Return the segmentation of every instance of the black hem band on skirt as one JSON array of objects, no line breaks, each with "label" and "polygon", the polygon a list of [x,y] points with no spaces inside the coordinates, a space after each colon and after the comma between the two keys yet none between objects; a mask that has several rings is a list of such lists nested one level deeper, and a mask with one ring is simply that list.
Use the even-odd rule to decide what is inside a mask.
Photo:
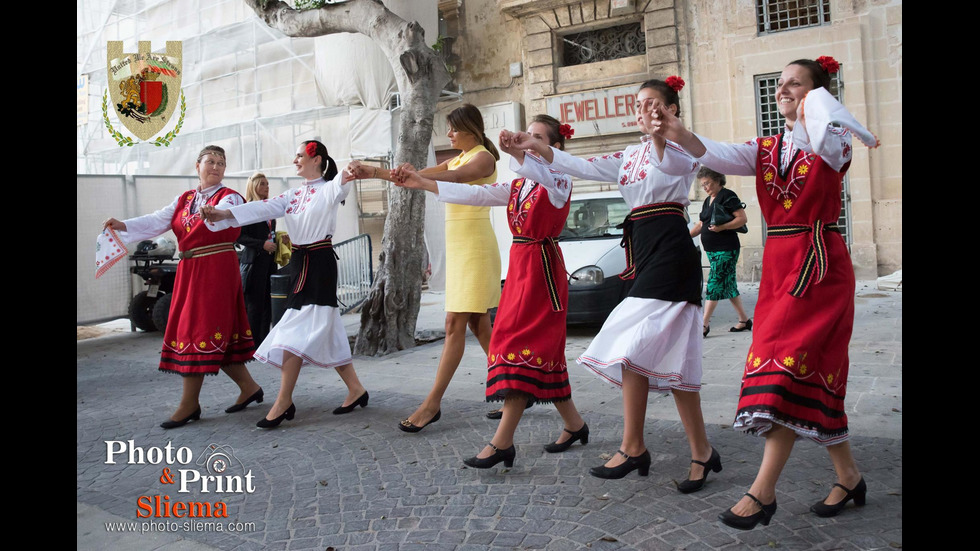
[{"label": "black hem band on skirt", "polygon": [[549,399],[538,398],[531,394],[530,393],[513,389],[502,389],[504,390],[499,390],[493,394],[486,397],[486,403],[493,403],[502,402],[506,399],[507,395],[513,392],[519,392],[519,393],[529,397],[537,404],[551,404],[563,402],[571,399],[572,397],[570,393],[566,396]]}]

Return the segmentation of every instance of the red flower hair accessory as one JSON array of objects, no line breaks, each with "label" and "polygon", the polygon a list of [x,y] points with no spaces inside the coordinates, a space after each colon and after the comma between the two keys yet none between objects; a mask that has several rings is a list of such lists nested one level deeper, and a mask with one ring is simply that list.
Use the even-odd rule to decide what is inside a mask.
[{"label": "red flower hair accessory", "polygon": [[676,92],[680,92],[686,84],[682,78],[678,76],[670,76],[665,79],[665,84]]},{"label": "red flower hair accessory", "polygon": [[559,133],[566,139],[570,138],[574,135],[574,131],[569,124],[561,124],[559,127]]},{"label": "red flower hair accessory", "polygon": [[829,56],[819,56],[815,61],[829,74],[834,74],[839,71],[840,65],[833,57]]},{"label": "red flower hair accessory", "polygon": [[310,142],[306,144],[305,151],[310,158],[315,157],[317,153],[316,152],[317,148],[315,142]]}]

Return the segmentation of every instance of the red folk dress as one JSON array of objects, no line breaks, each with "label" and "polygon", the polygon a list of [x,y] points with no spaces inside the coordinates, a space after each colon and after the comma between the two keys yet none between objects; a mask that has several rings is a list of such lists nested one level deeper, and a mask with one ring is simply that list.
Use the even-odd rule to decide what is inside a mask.
[{"label": "red folk dress", "polygon": [[[169,316],[159,366],[159,370],[184,375],[216,374],[221,366],[249,361],[253,358],[254,345],[245,309],[237,256],[232,248],[218,247],[224,250],[208,254],[207,249],[197,252],[198,248],[234,244],[241,231],[236,227],[211,232],[201,220],[197,210],[204,204],[223,207],[244,202],[239,194],[232,189],[221,186],[215,191],[203,190],[212,194],[195,206],[195,195],[203,191],[191,190],[183,193],[168,207],[150,215],[126,221],[128,231],[124,239],[133,241],[160,234],[170,228],[174,231],[182,254],[195,250],[194,256],[181,259],[178,265]],[[168,214],[170,218],[169,226],[161,227]]]},{"label": "red folk dress", "polygon": [[700,160],[706,166],[726,174],[755,174],[758,199],[768,227],[752,343],[746,359],[734,428],[755,434],[763,434],[776,422],[822,445],[840,444],[849,437],[844,401],[849,368],[848,347],[853,327],[855,277],[846,243],[835,227],[841,210],[841,185],[851,159],[851,135],[846,129],[812,122],[829,120],[825,114],[844,110],[824,89],[812,90],[806,100],[806,124],[800,122],[779,136],[757,138],[744,145],[721,144],[702,138],[708,151]]},{"label": "red folk dress", "polygon": [[564,262],[557,240],[568,216],[571,180],[564,174],[541,167],[535,181],[530,178],[517,178],[509,184],[493,184],[482,186],[461,186],[439,181],[439,197],[441,201],[471,204],[507,206],[508,224],[514,239],[509,255],[509,266],[497,313],[489,347],[486,398],[488,402],[503,400],[510,391],[519,391],[533,396],[540,403],[565,401],[571,397],[565,354],[568,284]]}]

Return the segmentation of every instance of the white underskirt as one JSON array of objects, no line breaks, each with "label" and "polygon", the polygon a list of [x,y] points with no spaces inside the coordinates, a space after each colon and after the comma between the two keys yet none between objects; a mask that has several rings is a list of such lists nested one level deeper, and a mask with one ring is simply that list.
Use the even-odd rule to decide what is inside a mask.
[{"label": "white underskirt", "polygon": [[334,307],[309,304],[299,309],[287,309],[278,323],[274,326],[254,355],[255,359],[281,368],[283,363],[283,351],[287,351],[303,359],[303,365],[311,364],[319,367],[330,368],[338,367],[351,363],[352,359],[351,351],[346,331],[338,308]]},{"label": "white underskirt", "polygon": [[603,380],[621,387],[623,367],[649,378],[650,392],[675,389],[687,391],[698,391],[701,385],[702,373],[702,349],[703,343],[702,326],[703,312],[702,307],[686,302],[672,302],[655,299],[627,297],[612,311],[599,332],[577,362]]}]

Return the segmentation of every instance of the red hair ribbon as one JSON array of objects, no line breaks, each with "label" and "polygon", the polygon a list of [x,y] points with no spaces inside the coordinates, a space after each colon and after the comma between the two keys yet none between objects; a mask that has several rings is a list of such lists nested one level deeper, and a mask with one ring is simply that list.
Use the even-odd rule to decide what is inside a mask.
[{"label": "red hair ribbon", "polygon": [[559,132],[564,138],[569,139],[574,135],[574,131],[569,124],[561,124],[559,127]]},{"label": "red hair ribbon", "polygon": [[317,148],[315,142],[310,142],[306,144],[305,151],[310,158],[315,157],[317,153],[316,152]]}]

